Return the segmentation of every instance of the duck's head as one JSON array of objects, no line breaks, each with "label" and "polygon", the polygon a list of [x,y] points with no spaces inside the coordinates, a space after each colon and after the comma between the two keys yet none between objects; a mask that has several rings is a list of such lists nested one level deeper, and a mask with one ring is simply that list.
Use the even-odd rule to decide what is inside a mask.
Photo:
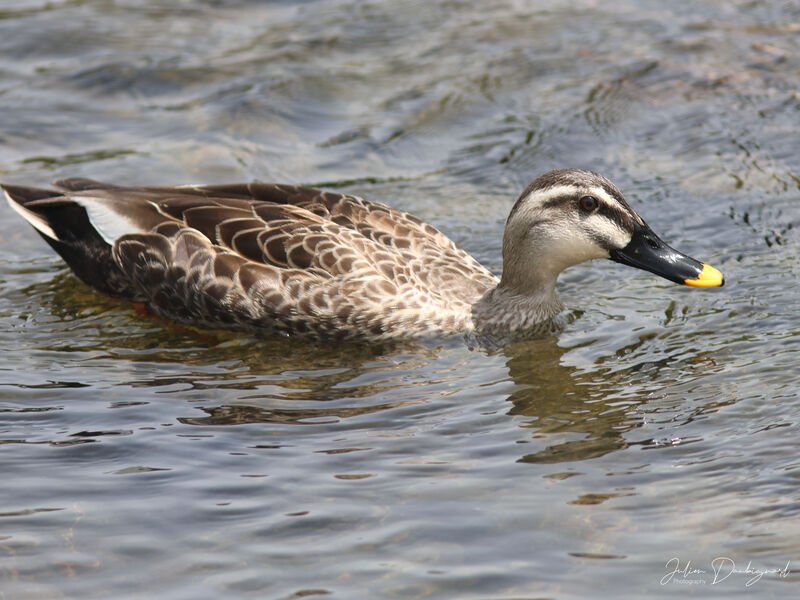
[{"label": "duck's head", "polygon": [[660,240],[629,205],[620,191],[606,178],[595,173],[576,169],[561,169],[546,173],[534,180],[522,193],[508,217],[503,242],[504,267],[501,285],[518,293],[532,295],[552,292],[558,274],[569,266],[594,258],[605,258],[654,273],[676,283],[699,287],[721,286],[724,282],[722,274],[714,268],[675,250]]}]

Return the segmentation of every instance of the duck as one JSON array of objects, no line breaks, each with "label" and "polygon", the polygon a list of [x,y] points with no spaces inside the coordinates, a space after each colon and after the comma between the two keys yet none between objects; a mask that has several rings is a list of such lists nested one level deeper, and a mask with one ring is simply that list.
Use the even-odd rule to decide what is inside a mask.
[{"label": "duck", "polygon": [[722,272],[668,246],[644,222],[613,183],[596,172],[570,168],[550,171],[535,178],[517,198],[507,218],[502,243],[502,272],[499,278],[433,226],[408,213],[354,195],[292,185],[257,182],[244,184],[124,187],[82,178],[59,179],[51,189],[1,185],[9,204],[63,258],[76,277],[99,292],[140,305],[159,317],[200,327],[241,329],[307,338],[381,340],[462,333],[491,336],[519,335],[538,329],[566,310],[556,291],[556,279],[565,268],[593,259],[607,259],[649,272],[681,285],[706,288],[724,285]]}]

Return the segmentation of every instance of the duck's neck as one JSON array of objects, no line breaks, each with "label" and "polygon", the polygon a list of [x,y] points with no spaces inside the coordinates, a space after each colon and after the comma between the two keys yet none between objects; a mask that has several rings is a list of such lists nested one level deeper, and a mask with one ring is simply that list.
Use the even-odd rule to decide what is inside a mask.
[{"label": "duck's neck", "polygon": [[564,306],[555,291],[555,281],[539,282],[534,291],[529,289],[521,290],[517,286],[511,285],[504,279],[494,288],[490,290],[477,302],[472,307],[472,320],[476,332],[489,335],[520,333],[534,329],[539,325],[551,319],[564,310]]}]

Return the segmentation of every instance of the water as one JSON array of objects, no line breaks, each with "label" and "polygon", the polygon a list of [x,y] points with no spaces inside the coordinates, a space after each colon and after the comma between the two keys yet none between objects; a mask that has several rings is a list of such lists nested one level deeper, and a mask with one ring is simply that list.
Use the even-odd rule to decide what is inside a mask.
[{"label": "water", "polygon": [[797,221],[800,216],[800,161],[797,150],[800,72],[800,8],[778,1],[432,2],[81,1],[0,1],[0,176],[6,182],[40,185],[63,176],[86,176],[127,184],[266,180],[325,185],[407,209],[437,225],[485,264],[499,272],[502,224],[516,195],[535,175],[559,165],[591,168],[610,176],[665,241],[722,269],[729,283],[719,290],[690,290],[605,261],[577,266],[563,275],[558,288],[576,318],[555,336],[488,349],[472,349],[459,338],[378,346],[317,343],[182,329],[97,295],[75,280],[33,231],[2,207],[0,266],[0,598],[492,598],[793,597],[800,580],[800,406]]}]

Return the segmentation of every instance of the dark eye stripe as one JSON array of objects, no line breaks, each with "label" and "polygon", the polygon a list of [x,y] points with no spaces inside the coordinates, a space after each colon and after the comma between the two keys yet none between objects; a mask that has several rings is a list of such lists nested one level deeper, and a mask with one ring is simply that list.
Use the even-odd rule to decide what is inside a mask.
[{"label": "dark eye stripe", "polygon": [[[632,230],[633,226],[633,218],[622,208],[618,208],[605,202],[595,198],[598,202],[598,206],[595,210],[596,213],[602,215],[616,224],[623,230]],[[574,201],[574,194],[566,194],[551,199],[543,203],[542,208],[546,209],[560,206]],[[591,195],[585,194],[582,198]]]},{"label": "dark eye stripe", "polygon": [[613,222],[622,229],[628,231],[633,230],[633,221],[631,217],[628,213],[602,202],[601,201],[597,212]]}]

